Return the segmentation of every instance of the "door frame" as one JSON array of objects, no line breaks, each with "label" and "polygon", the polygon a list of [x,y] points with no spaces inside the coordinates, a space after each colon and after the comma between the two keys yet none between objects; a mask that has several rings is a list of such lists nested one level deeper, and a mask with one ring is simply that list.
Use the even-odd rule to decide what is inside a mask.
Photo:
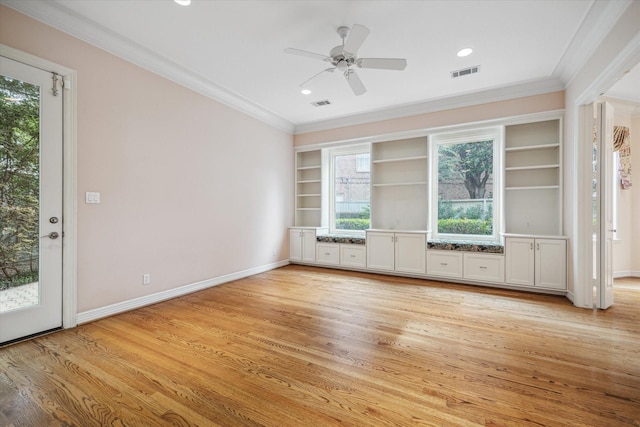
[{"label": "door frame", "polygon": [[[593,272],[591,267],[594,261],[592,229],[592,195],[591,182],[592,170],[593,104],[628,70],[640,63],[640,35],[636,35],[607,65],[601,72],[593,77],[590,82],[579,94],[574,101],[575,115],[574,125],[576,144],[572,149],[576,159],[569,167],[575,167],[576,172],[575,191],[573,198],[575,208],[576,220],[574,225],[575,237],[573,245],[575,253],[575,262],[572,267],[574,290],[572,301],[577,307],[594,308],[596,302],[593,295]],[[599,251],[596,251],[596,262],[600,262]],[[579,266],[590,266],[586,270]]]},{"label": "door frame", "polygon": [[59,74],[64,81],[63,94],[63,225],[64,234],[62,252],[63,259],[62,312],[62,325],[64,329],[75,327],[77,323],[77,185],[77,94],[75,89],[77,80],[77,72],[74,70],[0,43],[0,55],[36,68]]}]

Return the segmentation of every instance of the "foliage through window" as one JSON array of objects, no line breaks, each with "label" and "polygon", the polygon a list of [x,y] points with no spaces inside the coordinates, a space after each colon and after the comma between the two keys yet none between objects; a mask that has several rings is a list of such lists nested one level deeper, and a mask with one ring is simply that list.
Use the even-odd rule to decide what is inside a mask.
[{"label": "foliage through window", "polygon": [[353,147],[346,149],[336,149],[331,151],[331,174],[332,178],[330,211],[330,224],[331,232],[338,233],[361,233],[369,227],[370,223],[370,154],[368,145]]},{"label": "foliage through window", "polygon": [[39,280],[38,279],[38,253],[39,241],[38,234],[39,194],[39,119],[40,97],[39,87],[34,85],[0,75],[0,179],[1,183],[0,192],[0,290]]},{"label": "foliage through window", "polygon": [[435,236],[452,235],[483,239],[496,238],[495,197],[494,188],[498,188],[494,175],[497,158],[497,131],[489,135],[470,135],[454,138],[435,138],[434,151],[435,162],[434,166],[436,186],[432,189],[438,197],[433,201],[438,204],[433,216],[432,228]]}]

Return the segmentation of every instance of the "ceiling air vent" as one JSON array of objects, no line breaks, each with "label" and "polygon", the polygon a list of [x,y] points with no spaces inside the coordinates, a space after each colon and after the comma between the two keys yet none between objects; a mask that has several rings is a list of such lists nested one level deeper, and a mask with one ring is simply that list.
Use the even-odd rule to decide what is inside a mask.
[{"label": "ceiling air vent", "polygon": [[476,73],[479,71],[480,66],[474,66],[472,67],[471,67],[451,72],[451,76],[452,78],[456,78]]},{"label": "ceiling air vent", "polygon": [[329,105],[332,103],[328,100],[323,100],[319,101],[313,102],[310,104],[316,107],[319,107],[327,105]]}]

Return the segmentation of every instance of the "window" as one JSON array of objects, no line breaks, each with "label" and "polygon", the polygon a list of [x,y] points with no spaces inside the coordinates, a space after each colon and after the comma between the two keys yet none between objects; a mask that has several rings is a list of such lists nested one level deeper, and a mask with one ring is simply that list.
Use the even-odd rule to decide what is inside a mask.
[{"label": "window", "polygon": [[500,215],[500,195],[499,174],[493,174],[500,168],[501,133],[499,128],[488,129],[434,136],[432,144],[432,179],[431,228],[433,236],[437,238],[483,240],[498,240],[501,220]]},{"label": "window", "polygon": [[330,232],[335,233],[361,234],[369,227],[370,221],[370,146],[366,144],[330,150],[330,172],[331,176],[330,197]]}]

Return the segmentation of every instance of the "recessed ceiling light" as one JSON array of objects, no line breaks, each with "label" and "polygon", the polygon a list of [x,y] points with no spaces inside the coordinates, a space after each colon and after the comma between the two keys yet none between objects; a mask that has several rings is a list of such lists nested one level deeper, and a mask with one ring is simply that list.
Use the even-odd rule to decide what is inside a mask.
[{"label": "recessed ceiling light", "polygon": [[457,56],[460,57],[465,57],[469,55],[473,52],[473,49],[471,48],[463,48],[457,52]]},{"label": "recessed ceiling light", "polygon": [[302,89],[301,92],[301,94],[308,95],[312,93],[312,91],[308,89]]},{"label": "recessed ceiling light", "polygon": [[186,6],[190,5],[191,1],[192,0],[174,0],[176,3],[182,6]]}]

